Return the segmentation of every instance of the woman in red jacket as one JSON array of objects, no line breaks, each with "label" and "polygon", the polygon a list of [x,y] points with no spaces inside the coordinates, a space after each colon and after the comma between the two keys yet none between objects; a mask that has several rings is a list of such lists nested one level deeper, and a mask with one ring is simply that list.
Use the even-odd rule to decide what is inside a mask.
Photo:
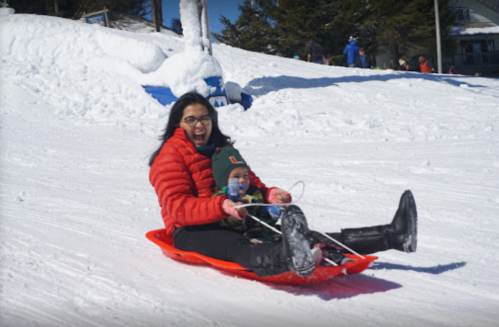
[{"label": "woman in red jacket", "polygon": [[[173,238],[174,247],[181,250],[195,252],[221,260],[235,262],[263,277],[275,275],[291,270],[302,277],[313,273],[315,266],[310,249],[311,245],[321,242],[329,242],[316,233],[309,231],[305,217],[297,206],[289,206],[281,219],[282,242],[253,244],[243,234],[222,228],[217,222],[230,216],[234,216],[243,219],[248,214],[245,208],[235,209],[234,206],[242,204],[233,202],[224,195],[214,196],[215,184],[211,169],[212,165],[211,158],[217,147],[232,145],[231,139],[220,131],[217,119],[217,113],[211,104],[202,96],[196,93],[187,93],[178,99],[171,109],[169,119],[160,146],[151,156],[149,178],[157,193],[162,215],[168,235]],[[341,230],[343,232],[328,234],[356,251],[366,254],[391,249],[414,252],[417,244],[416,235],[417,212],[412,194],[407,190],[402,196],[398,210],[391,224],[387,225]],[[257,186],[268,203],[285,203],[290,201],[290,194],[278,188],[267,188],[250,169],[249,174],[251,184]]]}]

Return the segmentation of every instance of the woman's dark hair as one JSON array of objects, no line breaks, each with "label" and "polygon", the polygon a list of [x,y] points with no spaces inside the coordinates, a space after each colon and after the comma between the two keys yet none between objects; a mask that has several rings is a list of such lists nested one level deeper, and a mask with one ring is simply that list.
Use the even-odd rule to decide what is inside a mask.
[{"label": "woman's dark hair", "polygon": [[218,113],[208,100],[201,95],[195,92],[189,92],[180,97],[176,102],[171,109],[168,121],[163,135],[158,139],[162,142],[158,149],[151,155],[149,162],[149,166],[152,166],[153,162],[160,152],[162,148],[169,138],[173,136],[174,132],[178,126],[183,115],[183,112],[186,107],[193,104],[200,104],[206,107],[210,116],[212,119],[212,129],[210,137],[208,141],[209,144],[215,143],[216,148],[232,144],[231,138],[223,134],[220,130],[218,124]]}]

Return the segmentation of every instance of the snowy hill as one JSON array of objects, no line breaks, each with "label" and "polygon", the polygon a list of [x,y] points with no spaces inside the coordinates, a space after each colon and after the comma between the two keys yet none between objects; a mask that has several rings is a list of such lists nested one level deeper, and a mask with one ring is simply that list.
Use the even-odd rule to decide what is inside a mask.
[{"label": "snowy hill", "polygon": [[[495,326],[499,318],[498,240],[499,236],[499,80],[464,76],[435,75],[328,67],[240,50],[222,45],[214,45],[214,55],[223,67],[225,81],[237,82],[256,99],[251,109],[245,112],[239,104],[218,109],[222,131],[232,137],[252,167],[266,184],[288,189],[299,179],[307,183],[300,203],[313,228],[326,231],[390,222],[404,189],[413,190],[420,218],[418,252],[411,254],[394,251],[379,253],[378,265],[359,275],[342,277],[321,284],[304,287],[276,286],[239,278],[205,267],[179,263],[163,256],[159,248],[145,239],[145,232],[163,227],[156,196],[148,180],[148,156],[159,144],[157,138],[166,124],[170,107],[163,107],[143,91],[141,83],[170,56],[184,50],[183,39],[168,34],[127,32],[50,17],[26,15],[0,16],[0,326],[415,326]],[[296,199],[302,193],[296,187],[292,191]]]}]

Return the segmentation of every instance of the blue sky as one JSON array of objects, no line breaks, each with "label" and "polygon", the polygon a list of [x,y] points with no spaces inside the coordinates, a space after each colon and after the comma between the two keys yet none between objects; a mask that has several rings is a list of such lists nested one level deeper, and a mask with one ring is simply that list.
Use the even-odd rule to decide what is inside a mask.
[{"label": "blue sky", "polygon": [[[210,19],[210,28],[212,33],[219,33],[224,27],[219,20],[220,16],[223,15],[231,20],[231,22],[235,22],[241,12],[238,9],[238,5],[242,4],[245,0],[208,0],[208,8]],[[163,18],[163,25],[167,26],[171,26],[171,18],[180,18],[179,7],[180,0],[162,0]]]}]

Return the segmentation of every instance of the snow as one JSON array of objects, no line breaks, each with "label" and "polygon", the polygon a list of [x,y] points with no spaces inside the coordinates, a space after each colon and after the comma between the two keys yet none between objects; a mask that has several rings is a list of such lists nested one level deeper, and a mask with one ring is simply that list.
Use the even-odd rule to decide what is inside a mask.
[{"label": "snow", "polygon": [[242,90],[241,86],[238,84],[234,82],[229,81],[224,84],[225,88],[225,90],[229,99],[233,102],[238,102],[242,101],[242,95],[241,97]]},{"label": "snow", "polygon": [[206,38],[203,28],[200,24],[199,17],[200,9],[202,13],[201,0],[182,0],[179,2],[180,18],[182,23],[183,33],[185,37],[186,43],[186,51],[201,51],[204,46],[208,45],[209,41]]},{"label": "snow", "polygon": [[[233,138],[244,157],[267,185],[288,189],[299,179],[306,183],[305,193],[299,204],[307,216],[310,228],[325,231],[389,223],[404,189],[411,189],[415,196],[419,217],[418,252],[410,254],[394,251],[378,253],[377,265],[359,275],[339,277],[321,284],[299,287],[272,285],[235,277],[208,267],[180,263],[165,257],[157,246],[145,239],[145,232],[163,227],[157,197],[148,180],[148,157],[159,145],[158,137],[167,123],[170,106],[163,107],[143,91],[142,80],[160,69],[167,60],[185,51],[184,39],[167,34],[126,32],[50,17],[17,14],[0,17],[0,142],[0,325],[9,326],[381,326],[494,326],[499,318],[498,242],[499,222],[498,79],[465,76],[365,70],[330,67],[240,50],[224,45],[213,44],[213,54],[222,67],[225,81],[237,83],[256,100],[247,112],[238,103],[218,109],[221,130]],[[290,190],[297,199],[301,191],[298,186]]]},{"label": "snow", "polygon": [[451,31],[451,35],[466,35],[485,34],[499,34],[499,26],[489,27],[477,28],[458,26],[456,27],[452,27]]},{"label": "snow", "polygon": [[4,16],[11,15],[15,13],[15,9],[11,8],[2,8],[4,7],[0,8],[0,16]]},{"label": "snow", "polygon": [[201,27],[199,23],[198,10],[198,0],[184,0],[180,2],[180,11],[185,43],[184,51],[177,54],[163,61],[162,66],[158,69],[140,79],[142,85],[150,85],[170,88],[173,94],[178,98],[187,92],[194,91],[206,96],[214,92],[216,89],[210,86],[203,80],[210,77],[223,75],[222,67],[214,57],[209,55],[206,46],[208,42],[202,36]]},{"label": "snow", "polygon": [[216,59],[203,51],[199,51],[188,49],[185,51],[174,55],[165,60],[158,70],[144,76],[140,80],[143,85],[150,85],[168,87],[177,98],[186,93],[191,91],[195,91],[205,96],[207,96],[215,91],[203,79],[213,76],[222,76],[222,68]]}]

